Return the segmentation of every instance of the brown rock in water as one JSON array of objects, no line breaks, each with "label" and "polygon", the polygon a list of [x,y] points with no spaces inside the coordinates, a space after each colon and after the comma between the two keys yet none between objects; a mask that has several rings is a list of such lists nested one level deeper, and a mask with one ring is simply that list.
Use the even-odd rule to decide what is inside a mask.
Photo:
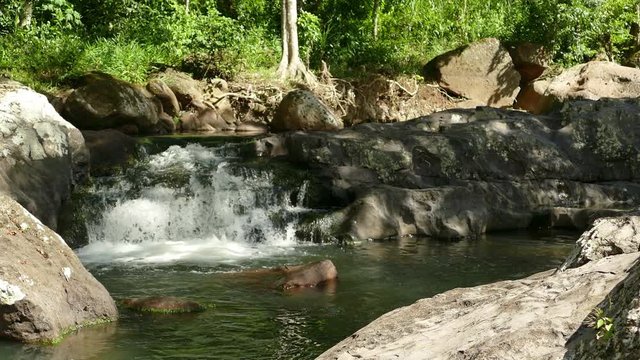
[{"label": "brown rock in water", "polygon": [[338,130],[344,127],[342,120],[335,116],[332,111],[311,92],[304,90],[293,90],[284,97],[277,109],[271,125],[272,130],[277,131],[304,130],[304,131],[317,130]]},{"label": "brown rock in water", "polygon": [[147,298],[132,298],[123,300],[122,304],[129,309],[140,312],[163,313],[186,313],[201,312],[206,310],[205,306],[193,301],[174,297],[149,297]]},{"label": "brown rock in water", "polygon": [[456,94],[472,100],[482,101],[485,105],[499,107],[511,107],[519,91],[520,75],[516,70],[510,55],[496,38],[487,38],[438,56],[425,65],[424,71],[426,79],[434,79],[444,88]]},{"label": "brown rock in water", "polygon": [[284,275],[276,284],[277,286],[286,290],[294,288],[307,287],[315,287],[321,285],[326,282],[336,279],[338,276],[337,270],[331,260],[324,260],[308,264],[292,266],[286,266],[275,270],[282,271]]},{"label": "brown rock in water", "polygon": [[81,327],[115,320],[118,316],[115,304],[107,291],[84,267],[73,251],[60,236],[45,226],[19,204],[5,195],[0,195],[0,337],[25,342],[34,342],[57,343],[67,334]]}]

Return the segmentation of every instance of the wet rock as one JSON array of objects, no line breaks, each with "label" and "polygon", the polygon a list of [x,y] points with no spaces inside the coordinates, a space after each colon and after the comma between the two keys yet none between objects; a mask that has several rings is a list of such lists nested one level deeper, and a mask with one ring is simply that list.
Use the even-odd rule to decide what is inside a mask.
[{"label": "wet rock", "polygon": [[277,108],[275,116],[271,124],[272,130],[277,131],[302,130],[336,130],[344,127],[342,120],[336,117],[328,107],[324,104],[311,92],[304,90],[295,90],[288,93]]},{"label": "wet rock", "polygon": [[486,105],[498,107],[507,107],[512,106],[519,91],[520,75],[516,70],[510,55],[497,39],[487,38],[438,56],[425,65],[425,78],[434,79],[444,88],[458,95],[481,102]]},{"label": "wet rock", "polygon": [[85,76],[83,80],[84,84],[69,95],[65,103],[63,117],[82,130],[97,130],[135,125],[140,133],[149,134],[158,133],[159,114],[161,110],[155,102],[147,96],[146,90],[139,87],[117,79],[104,73],[94,72]]},{"label": "wet rock", "polygon": [[104,287],[85,269],[73,251],[69,248],[61,237],[45,226],[15,201],[4,195],[0,195],[0,337],[26,342],[41,342],[54,343],[70,332],[81,327],[114,320],[118,317],[115,304]]},{"label": "wet rock", "polygon": [[95,131],[86,130],[82,132],[91,155],[91,172],[93,176],[101,176],[112,175],[117,172],[123,170],[130,162],[135,154],[137,144],[137,140],[116,130],[108,129],[107,130]]},{"label": "wet rock", "polygon": [[17,83],[0,79],[0,190],[15,199],[48,226],[56,229],[58,213],[62,204],[70,195],[72,187],[87,178],[89,171],[89,154],[82,135],[79,130],[62,118],[49,103],[46,97]]},{"label": "wet rock", "polygon": [[[601,259],[577,268],[562,272],[546,271],[521,280],[500,282],[470,288],[454,289],[430,298],[420,300],[412,305],[394,310],[382,316],[319,356],[318,359],[369,359],[373,358],[432,359],[561,359],[567,352],[566,343],[592,311],[619,283],[631,274],[638,274],[638,252]],[[588,359],[610,358],[606,356],[582,357]],[[631,342],[629,347],[637,349],[637,342]]]},{"label": "wet rock", "polygon": [[329,281],[334,280],[338,277],[338,272],[331,260],[324,260],[308,264],[282,267],[277,269],[278,272],[282,272],[284,276],[276,282],[276,286],[285,290],[296,288],[311,287],[319,286]]},{"label": "wet rock", "polygon": [[597,100],[603,98],[636,98],[640,96],[640,69],[632,68],[619,65],[614,63],[602,61],[594,61],[584,64],[577,65],[566,70],[561,74],[554,78],[548,88],[548,93],[552,96],[559,102],[564,102],[570,99],[578,99]]},{"label": "wet rock", "polygon": [[200,304],[196,302],[184,299],[173,297],[150,297],[148,298],[135,298],[123,300],[122,304],[129,309],[140,312],[163,313],[169,314],[172,313],[185,313],[202,312],[206,310],[206,306]]},{"label": "wet rock", "polygon": [[602,218],[595,221],[591,229],[583,234],[578,240],[571,254],[560,269],[564,270],[581,266],[589,262],[598,260],[613,255],[633,253],[640,251],[640,216],[622,216],[620,217],[614,217]]}]

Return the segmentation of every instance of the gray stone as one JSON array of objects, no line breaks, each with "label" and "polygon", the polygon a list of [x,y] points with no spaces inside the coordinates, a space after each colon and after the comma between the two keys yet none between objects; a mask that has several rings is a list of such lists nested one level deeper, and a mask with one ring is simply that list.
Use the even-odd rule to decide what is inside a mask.
[{"label": "gray stone", "polygon": [[0,191],[10,195],[48,226],[56,229],[58,212],[63,201],[69,197],[72,187],[87,178],[89,170],[89,154],[80,131],[62,118],[49,103],[44,95],[39,94],[15,82],[1,81],[0,89]]},{"label": "gray stone", "polygon": [[589,262],[598,260],[608,256],[621,254],[632,253],[640,251],[640,216],[622,216],[620,217],[614,217],[602,218],[595,221],[592,227],[579,238],[571,254],[560,268],[562,270],[581,266]]},{"label": "gray stone", "polygon": [[0,337],[26,342],[59,342],[63,336],[76,329],[93,324],[112,321],[117,318],[117,310],[115,304],[104,287],[85,269],[75,254],[58,234],[49,229],[11,198],[0,194]]},{"label": "gray stone", "polygon": [[640,100],[603,99],[598,101],[585,100],[568,102],[560,113],[550,116],[535,116],[524,112],[485,108],[470,110],[451,110],[401,123],[389,124],[365,124],[337,132],[294,132],[258,141],[255,148],[262,156],[277,155],[284,156],[290,161],[315,168],[331,185],[333,194],[339,201],[352,203],[347,207],[327,215],[331,236],[348,236],[362,239],[417,234],[449,238],[478,235],[486,231],[524,228],[542,223],[554,225],[553,215],[557,208],[586,209],[593,215],[575,215],[574,227],[583,229],[601,213],[632,210],[640,205],[640,129],[636,126],[640,112]]}]

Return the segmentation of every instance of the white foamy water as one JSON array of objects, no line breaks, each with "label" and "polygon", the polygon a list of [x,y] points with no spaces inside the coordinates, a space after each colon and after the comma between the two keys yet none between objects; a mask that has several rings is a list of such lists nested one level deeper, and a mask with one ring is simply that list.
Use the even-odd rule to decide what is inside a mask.
[{"label": "white foamy water", "polygon": [[[124,179],[108,185],[95,185],[93,194],[101,196],[105,207],[98,219],[87,219],[89,243],[76,251],[85,263],[103,264],[111,263],[155,264],[232,262],[241,259],[279,255],[293,251],[297,243],[295,236],[294,221],[297,214],[304,210],[291,205],[290,192],[274,191],[272,175],[267,172],[247,171],[241,176],[233,175],[226,160],[216,154],[216,150],[198,145],[189,145],[185,147],[172,146],[164,152],[150,157],[148,163],[134,178],[154,185],[145,186],[133,196],[125,194],[136,185]],[[172,184],[171,176],[182,176],[187,179],[184,183]],[[301,183],[297,200],[301,202],[306,186]]]}]

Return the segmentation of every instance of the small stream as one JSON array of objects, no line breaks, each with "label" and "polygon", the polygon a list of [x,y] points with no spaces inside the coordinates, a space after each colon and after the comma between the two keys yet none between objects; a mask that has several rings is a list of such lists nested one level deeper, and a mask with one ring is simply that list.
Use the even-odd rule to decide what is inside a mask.
[{"label": "small stream", "polygon": [[[89,269],[108,289],[117,302],[127,298],[159,295],[183,297],[213,305],[212,309],[204,313],[183,315],[159,315],[137,314],[121,308],[121,320],[116,324],[86,329],[68,337],[60,346],[44,347],[0,342],[0,359],[311,359],[387,311],[453,288],[472,286],[500,280],[519,278],[560,265],[579,234],[557,232],[544,234],[526,232],[495,234],[480,239],[450,242],[421,238],[404,238],[345,246],[314,244],[296,234],[296,224],[302,219],[328,209],[310,209],[310,195],[319,191],[309,173],[276,162],[249,158],[244,155],[242,141],[210,141],[204,138],[196,144],[183,140],[157,140],[147,147],[147,154],[123,174],[94,180],[92,185],[75,196],[72,220],[62,233]],[[274,288],[270,279],[248,275],[244,270],[310,262],[330,258],[339,270],[339,282],[332,287],[285,293]]]}]

